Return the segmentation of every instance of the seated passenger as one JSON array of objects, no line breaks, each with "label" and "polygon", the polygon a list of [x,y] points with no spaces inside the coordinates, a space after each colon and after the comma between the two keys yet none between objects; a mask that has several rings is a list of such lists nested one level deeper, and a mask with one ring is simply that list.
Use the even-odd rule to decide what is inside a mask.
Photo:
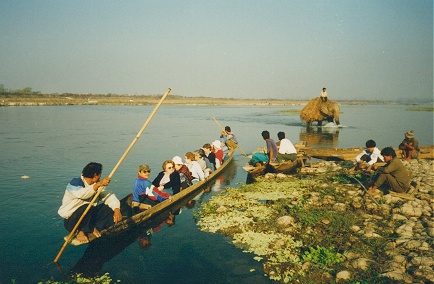
[{"label": "seated passenger", "polygon": [[148,209],[154,205],[158,204],[158,203],[170,198],[170,194],[166,192],[163,192],[153,185],[149,179],[151,170],[147,164],[143,164],[138,167],[138,176],[135,181],[132,190],[132,202],[133,212],[136,213],[140,210],[144,210]]},{"label": "seated passenger", "polygon": [[204,144],[202,149],[203,149],[205,156],[209,161],[211,164],[211,170],[214,171],[216,170],[216,157],[213,151],[212,152],[212,148],[211,144],[207,143],[205,144]]},{"label": "seated passenger", "polygon": [[224,154],[223,157],[222,163],[226,161],[228,157],[228,151],[229,149],[225,142],[226,140],[225,138],[221,138],[219,139],[220,143],[220,146]]},{"label": "seated passenger", "polygon": [[369,171],[373,169],[376,170],[372,167],[374,167],[375,163],[380,163],[384,162],[384,159],[382,155],[381,156],[381,152],[376,146],[376,142],[373,140],[368,140],[365,145],[366,145],[366,149],[362,152],[356,156],[356,164],[351,170],[350,168],[351,171],[358,170],[364,170]]},{"label": "seated passenger", "polygon": [[297,158],[297,150],[289,139],[285,138],[285,133],[280,131],[277,135],[280,141],[277,143],[275,143],[279,145],[278,153],[276,159],[277,162],[283,162],[288,160],[295,161]]},{"label": "seated passenger", "polygon": [[194,159],[196,159],[195,155],[191,152],[187,152],[185,155],[185,158],[186,164],[192,175],[193,179],[192,181],[193,183],[194,184],[201,180],[204,180],[205,178],[204,173],[201,167],[197,161]]},{"label": "seated passenger", "polygon": [[172,160],[175,164],[175,168],[178,173],[179,173],[181,182],[181,188],[182,190],[192,185],[193,184],[192,181],[193,179],[190,171],[187,166],[183,163],[181,157],[177,156],[174,156]]},{"label": "seated passenger", "polygon": [[224,152],[223,151],[221,148],[221,141],[219,140],[215,140],[212,144],[213,150],[212,150],[215,155],[216,160],[215,158],[216,163],[215,164],[217,169],[222,165],[223,161]]},{"label": "seated passenger", "polygon": [[167,189],[171,188],[174,195],[180,192],[181,186],[181,182],[179,173],[175,170],[175,163],[171,160],[167,160],[163,163],[162,167],[163,169],[153,181],[152,184],[156,187],[162,191],[164,190],[162,189]]},{"label": "seated passenger", "polygon": [[202,149],[194,152],[196,160],[199,164],[201,166],[202,170],[204,173],[205,178],[209,176],[209,175],[212,171],[211,168],[211,164],[207,158],[206,158],[204,153]]}]

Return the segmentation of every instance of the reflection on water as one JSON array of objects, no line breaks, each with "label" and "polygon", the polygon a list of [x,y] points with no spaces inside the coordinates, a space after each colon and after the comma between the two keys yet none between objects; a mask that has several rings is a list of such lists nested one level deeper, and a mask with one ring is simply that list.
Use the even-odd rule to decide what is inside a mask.
[{"label": "reflection on water", "polygon": [[310,126],[312,127],[300,128],[300,136],[299,141],[306,141],[308,146],[314,146],[317,148],[328,148],[332,147],[334,148],[338,147],[340,127],[320,127]]}]

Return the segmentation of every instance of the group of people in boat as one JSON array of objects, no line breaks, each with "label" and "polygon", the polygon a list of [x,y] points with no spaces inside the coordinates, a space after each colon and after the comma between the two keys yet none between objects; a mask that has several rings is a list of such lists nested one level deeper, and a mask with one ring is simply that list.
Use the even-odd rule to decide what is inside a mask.
[{"label": "group of people in boat", "polygon": [[[171,198],[182,190],[206,178],[214,171],[220,167],[228,157],[228,147],[233,147],[238,143],[230,127],[226,126],[217,139],[211,143],[204,144],[201,149],[193,152],[187,152],[184,157],[185,163],[179,155],[163,162],[162,169],[154,179],[150,181],[151,169],[147,164],[138,165],[138,172],[132,188],[132,209],[135,214],[149,208],[163,201]],[[101,178],[103,166],[99,163],[91,162],[83,168],[81,176],[73,178],[67,185],[58,213],[64,220],[64,228],[71,233],[81,217],[84,216],[77,228],[75,238],[81,243],[88,243],[90,232],[97,238],[101,236],[101,231],[122,220],[121,203],[114,193],[103,189],[98,197],[103,203],[95,202],[85,214],[86,209],[100,187],[106,187],[111,182],[109,177]],[[172,196],[167,190],[172,190]]]}]

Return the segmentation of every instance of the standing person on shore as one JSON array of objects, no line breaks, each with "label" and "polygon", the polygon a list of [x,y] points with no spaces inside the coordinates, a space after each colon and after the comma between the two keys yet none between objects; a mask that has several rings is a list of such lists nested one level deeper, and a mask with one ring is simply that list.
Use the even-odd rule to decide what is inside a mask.
[{"label": "standing person on shore", "polygon": [[418,145],[418,141],[414,137],[414,132],[415,131],[411,130],[405,133],[405,138],[401,143],[399,146],[399,149],[402,150],[403,158],[405,160],[415,159],[418,158],[418,153],[420,150]]},{"label": "standing person on shore", "polygon": [[395,150],[391,147],[387,147],[382,149],[381,153],[387,165],[381,167],[377,169],[376,173],[378,176],[373,186],[370,187],[368,191],[370,194],[374,194],[376,189],[386,183],[391,190],[396,192],[401,193],[407,192],[410,186],[410,179],[407,171],[405,167],[402,163],[400,159],[396,157]]},{"label": "standing person on shore", "polygon": [[322,101],[322,102],[326,102],[328,100],[328,96],[325,86],[320,93],[320,97]]},{"label": "standing person on shore", "polygon": [[289,139],[285,138],[285,133],[280,131],[277,135],[279,139],[279,143],[278,141],[277,143],[279,147],[278,152],[276,159],[277,162],[283,162],[287,160],[295,161],[297,158],[297,150]]},{"label": "standing person on shore", "polygon": [[[72,179],[67,186],[62,200],[62,204],[57,213],[64,219],[64,225],[65,229],[71,232],[87,208],[90,202],[100,187],[106,187],[110,182],[109,176],[101,179],[102,167],[100,163],[91,162],[84,167],[82,171],[81,177],[77,177]],[[114,194],[103,189],[98,198],[104,203],[99,204],[95,203],[86,214],[77,229],[76,239],[81,243],[89,243],[88,234],[92,233],[97,238],[101,237],[100,231],[122,220],[122,215],[120,209],[120,202]]]}]

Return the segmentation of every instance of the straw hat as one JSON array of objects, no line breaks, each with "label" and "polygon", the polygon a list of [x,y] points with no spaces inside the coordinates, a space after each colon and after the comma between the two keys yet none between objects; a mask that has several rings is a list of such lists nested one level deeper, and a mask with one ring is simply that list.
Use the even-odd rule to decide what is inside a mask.
[{"label": "straw hat", "polygon": [[175,158],[174,156],[172,160],[175,164],[176,165],[182,165],[183,163],[181,157],[177,156],[175,156]]},{"label": "straw hat", "polygon": [[143,164],[139,166],[138,169],[139,173],[141,171],[150,172],[150,168],[147,164]]},{"label": "straw hat", "polygon": [[215,140],[212,144],[215,148],[220,149],[221,149],[221,141],[219,140]]},{"label": "straw hat", "polygon": [[410,139],[414,138],[414,131],[412,130],[410,130],[406,132],[405,135],[406,138]]}]

